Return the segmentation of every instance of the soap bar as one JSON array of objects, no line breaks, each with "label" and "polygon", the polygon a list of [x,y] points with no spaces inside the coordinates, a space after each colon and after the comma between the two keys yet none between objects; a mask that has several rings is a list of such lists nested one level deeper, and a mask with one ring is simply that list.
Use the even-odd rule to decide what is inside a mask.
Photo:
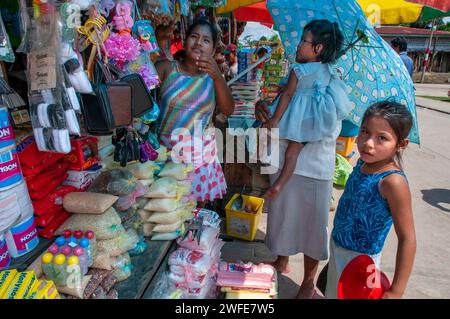
[{"label": "soap bar", "polygon": [[18,273],[17,270],[13,269],[14,270],[7,270],[0,272],[0,300],[1,298],[9,287]]},{"label": "soap bar", "polygon": [[32,291],[38,280],[33,271],[24,271],[26,272],[21,272],[16,275],[12,283],[5,293],[2,297],[2,299],[24,299],[28,298]]}]

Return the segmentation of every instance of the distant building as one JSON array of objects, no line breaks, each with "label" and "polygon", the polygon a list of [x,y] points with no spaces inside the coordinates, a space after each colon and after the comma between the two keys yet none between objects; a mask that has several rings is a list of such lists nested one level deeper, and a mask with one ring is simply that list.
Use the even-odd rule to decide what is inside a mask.
[{"label": "distant building", "polygon": [[[376,29],[383,39],[390,44],[391,40],[399,36],[405,37],[408,43],[408,55],[413,59],[415,67],[415,72],[422,71],[424,57],[429,39],[431,30],[405,27],[399,27],[383,26]],[[435,31],[433,37],[431,49],[431,60],[427,71],[442,73],[450,72],[450,32],[442,31]]]}]

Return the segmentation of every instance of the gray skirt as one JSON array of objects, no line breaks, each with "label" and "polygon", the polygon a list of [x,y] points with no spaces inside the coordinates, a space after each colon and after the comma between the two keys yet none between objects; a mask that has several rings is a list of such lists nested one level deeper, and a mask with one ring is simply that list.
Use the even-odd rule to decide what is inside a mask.
[{"label": "gray skirt", "polygon": [[[314,179],[294,174],[284,187],[275,201],[269,202],[269,206],[267,232],[265,242],[268,248],[274,253],[280,256],[291,256],[301,253],[316,260],[327,260],[329,255],[328,244],[328,224],[332,193],[332,181],[327,181]],[[281,171],[276,174],[270,176],[271,184],[275,182]]]}]

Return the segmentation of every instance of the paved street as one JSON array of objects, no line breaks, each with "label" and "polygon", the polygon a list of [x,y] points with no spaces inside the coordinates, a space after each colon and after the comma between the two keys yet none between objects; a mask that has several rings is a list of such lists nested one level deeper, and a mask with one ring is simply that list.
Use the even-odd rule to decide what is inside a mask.
[{"label": "paved street", "polygon": [[[404,298],[450,298],[450,148],[450,115],[418,107],[419,128],[422,142],[421,146],[411,144],[404,156],[404,166],[411,188],[418,246],[414,269]],[[275,258],[262,242],[266,227],[266,215],[264,214],[260,224],[260,230],[257,236],[258,242],[249,243],[235,240],[226,244],[223,250],[223,258],[232,261],[240,260],[259,262]],[[300,254],[290,259],[293,270],[289,275],[279,275],[279,286],[280,298],[293,298],[298,290],[303,275],[301,269],[303,258]],[[392,281],[395,264],[397,243],[394,230],[392,230],[387,240],[382,259],[382,269]],[[441,94],[449,85],[438,88],[424,88],[425,92]],[[332,229],[333,211],[330,215],[330,222],[329,229]],[[335,191],[335,198],[338,198],[342,191]],[[320,263],[322,268],[326,263]]]}]

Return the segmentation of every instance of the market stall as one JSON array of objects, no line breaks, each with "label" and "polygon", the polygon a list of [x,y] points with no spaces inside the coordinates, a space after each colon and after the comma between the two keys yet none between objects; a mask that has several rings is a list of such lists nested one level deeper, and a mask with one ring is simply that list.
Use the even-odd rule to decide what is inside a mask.
[{"label": "market stall", "polygon": [[[224,5],[225,1],[149,0],[139,1],[117,0],[56,1],[20,0],[1,5],[2,17],[9,17],[0,21],[0,59],[2,66],[0,81],[0,166],[0,298],[29,299],[129,299],[152,298],[218,298],[217,278],[224,266],[220,265],[220,251],[224,243],[221,239],[221,215],[211,210],[197,208],[197,201],[192,195],[192,164],[172,162],[170,151],[162,145],[153,127],[160,110],[155,98],[160,82],[154,63],[162,59],[174,59],[182,46],[171,46],[170,34],[175,29],[184,37],[188,22],[195,16],[214,17],[215,8]],[[262,205],[243,203],[236,212],[245,211],[255,218],[262,212]],[[252,269],[248,263],[234,283],[238,285],[245,269]],[[276,276],[265,276],[271,288]],[[253,100],[258,96],[259,86],[252,94]],[[233,283],[228,282],[225,289],[233,289]],[[242,99],[242,94],[236,91],[236,99]]]}]

